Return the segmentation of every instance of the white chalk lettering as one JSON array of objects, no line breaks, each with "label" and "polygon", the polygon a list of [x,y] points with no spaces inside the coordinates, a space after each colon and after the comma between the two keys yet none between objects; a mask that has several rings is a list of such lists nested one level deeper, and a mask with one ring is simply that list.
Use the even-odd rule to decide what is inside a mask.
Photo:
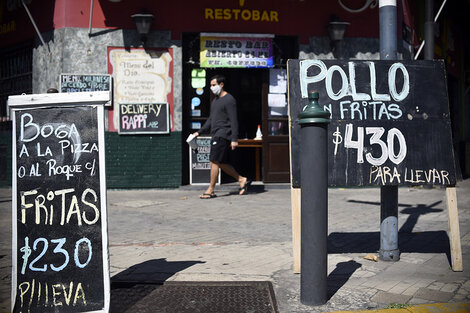
[{"label": "white chalk lettering", "polygon": [[380,166],[371,166],[369,174],[369,183],[382,185],[391,184],[399,184],[403,182],[410,184],[450,184],[449,173],[447,170],[430,169],[410,169],[408,168],[400,169],[396,167]]},{"label": "white chalk lettering", "polygon": [[41,157],[44,156],[52,156],[52,152],[50,148],[48,147],[50,146],[46,146],[45,152],[41,153],[41,144],[39,141],[36,146],[37,156]]},{"label": "white chalk lettering", "polygon": [[[29,311],[33,308],[52,308],[48,310],[55,311],[59,309],[56,307],[87,305],[85,290],[81,282],[70,281],[69,283],[58,283],[50,285],[46,282],[42,282],[34,279],[32,280],[23,282],[18,285],[18,290],[20,310]],[[33,304],[33,299],[35,300]]]},{"label": "white chalk lettering", "polygon": [[[322,60],[304,60],[299,62],[300,66],[299,73],[301,94],[302,98],[308,98],[308,86],[325,80],[325,88],[330,99],[335,100],[339,100],[347,96],[351,96],[353,101],[366,101],[370,100],[379,101],[389,101],[393,98],[397,102],[402,101],[409,95],[410,87],[409,85],[410,81],[409,74],[406,68],[403,64],[398,62],[391,65],[388,71],[388,86],[389,94],[381,94],[377,93],[377,85],[375,65],[373,62],[367,61],[370,75],[370,88],[369,93],[359,92],[356,87],[356,66],[358,62],[348,62],[348,76],[343,68],[337,65],[332,65],[329,69]],[[334,72],[338,72],[341,78],[341,87],[338,92],[334,92],[332,86]],[[403,76],[403,85],[400,92],[397,91],[396,78],[399,69]],[[317,74],[309,75],[309,71]]]},{"label": "white chalk lettering", "polygon": [[76,154],[85,153],[89,153],[98,152],[98,144],[94,143],[90,145],[90,143],[72,143],[68,140],[60,140],[59,143],[61,147],[61,151],[62,155],[66,154],[68,152]]},{"label": "white chalk lettering", "polygon": [[29,157],[29,153],[25,145],[23,143],[20,153],[19,157],[20,159],[23,155],[24,154]]},{"label": "white chalk lettering", "polygon": [[[98,222],[100,216],[100,212],[98,208],[99,199],[95,191],[90,188],[85,189],[77,198],[74,188],[49,191],[46,195],[38,194],[37,190],[26,191],[21,193],[20,201],[21,205],[21,223],[27,224],[30,214],[36,224],[41,224],[42,216],[44,212],[44,224],[52,225],[60,220],[60,225],[71,224],[72,216],[76,216],[76,222],[78,226],[82,226],[82,219],[87,225],[92,225]],[[30,196],[35,196],[30,200]],[[59,208],[57,202],[60,202]],[[34,207],[34,210],[28,210]]]},{"label": "white chalk lettering", "polygon": [[[39,252],[31,262],[28,267],[32,272],[46,272],[49,266],[53,271],[57,272],[61,271],[68,266],[70,258],[70,253],[63,247],[67,240],[66,238],[51,239],[49,240],[42,237],[38,238],[34,241],[32,249],[29,246],[29,237],[25,237],[25,245],[20,250],[23,254],[23,268],[22,273],[24,276],[29,257],[34,252]],[[74,246],[73,257],[75,266],[84,269],[90,262],[93,255],[93,250],[91,241],[88,238],[84,237],[78,240],[77,240]],[[59,255],[53,257],[54,263],[48,264],[42,264],[44,261],[40,261],[49,250],[49,241],[53,244],[55,244],[53,251],[48,253],[50,253]],[[39,262],[43,267],[37,267],[35,264]],[[81,262],[80,258],[84,259],[85,262]]]},{"label": "white chalk lettering", "polygon": [[[326,89],[329,97],[333,100],[338,100],[344,97],[348,94],[348,82],[346,74],[340,66],[334,65],[328,69],[326,79]],[[342,81],[341,89],[336,93],[333,90],[332,83],[333,79],[333,75],[336,70],[340,74]]]},{"label": "white chalk lettering", "polygon": [[41,137],[46,138],[54,134],[55,137],[59,139],[66,138],[70,138],[74,136],[77,138],[81,138],[74,123],[69,125],[65,124],[46,124],[42,126],[38,124],[33,122],[33,117],[30,113],[25,113],[21,115],[20,122],[20,135],[19,139],[23,142],[30,142],[36,139],[41,135]]},{"label": "white chalk lettering", "polygon": [[51,159],[46,162],[46,165],[48,165],[48,176],[65,175],[68,181],[73,175],[74,177],[74,173],[81,173],[82,171],[81,164],[74,164],[70,165],[66,164],[61,166],[57,165],[57,161],[53,159]]},{"label": "white chalk lettering", "polygon": [[[405,159],[407,152],[407,146],[405,138],[402,132],[396,128],[390,129],[387,133],[387,141],[381,140],[386,130],[382,127],[365,127],[366,134],[370,136],[368,146],[378,145],[380,148],[380,152],[377,156],[373,156],[371,152],[367,152],[365,155],[367,162],[377,167],[383,165],[388,159],[392,162],[398,165]],[[363,153],[364,155],[364,127],[357,127],[357,140],[353,140],[353,124],[349,123],[345,126],[344,147],[350,149],[348,148],[357,149],[357,163],[364,163]],[[341,137],[341,134],[338,128],[335,133],[333,141],[336,150],[338,143],[337,138]],[[399,149],[397,154],[395,151],[395,138],[398,142]]]},{"label": "white chalk lettering", "polygon": [[385,185],[387,183],[396,183],[400,184],[401,182],[401,176],[398,171],[396,167],[392,169],[386,166],[382,167],[378,166],[373,166],[370,168],[370,172],[369,183],[375,183],[379,182],[381,185]]},{"label": "white chalk lettering", "polygon": [[428,169],[429,170],[415,169],[411,169],[405,168],[404,181],[411,184],[428,183],[436,184],[450,185],[449,174],[448,170]]}]

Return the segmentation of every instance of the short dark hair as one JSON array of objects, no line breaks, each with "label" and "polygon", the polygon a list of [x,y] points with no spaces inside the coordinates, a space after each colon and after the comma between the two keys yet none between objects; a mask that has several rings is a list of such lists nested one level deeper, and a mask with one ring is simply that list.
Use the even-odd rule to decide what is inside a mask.
[{"label": "short dark hair", "polygon": [[211,81],[215,79],[216,79],[217,83],[218,84],[224,83],[225,86],[226,77],[222,75],[215,75],[211,77],[210,81]]}]

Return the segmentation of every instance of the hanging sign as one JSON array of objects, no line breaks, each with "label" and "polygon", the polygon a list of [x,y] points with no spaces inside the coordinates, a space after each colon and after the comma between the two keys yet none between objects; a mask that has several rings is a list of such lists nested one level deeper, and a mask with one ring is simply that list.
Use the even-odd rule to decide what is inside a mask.
[{"label": "hanging sign", "polygon": [[120,113],[119,128],[119,134],[167,134],[170,132],[169,111],[168,103],[141,103],[137,104],[131,103],[120,103],[119,106]]},{"label": "hanging sign", "polygon": [[273,68],[273,42],[272,44],[273,35],[251,34],[225,34],[201,33],[200,38],[200,67],[207,68],[215,67],[224,68]]},{"label": "hanging sign", "polygon": [[[59,79],[60,93],[77,92],[109,91],[110,96],[110,100],[112,97],[112,76],[108,74],[67,74],[61,73]],[[112,101],[109,101],[106,105],[110,106]]]},{"label": "hanging sign", "polygon": [[107,74],[100,75],[96,74],[60,74],[60,92],[81,92],[104,91],[111,91],[112,86],[112,82],[111,75]]},{"label": "hanging sign", "polygon": [[107,229],[104,140],[104,105],[109,99],[109,92],[87,93],[77,93],[15,96],[9,97],[8,104],[12,111],[13,129],[13,152],[12,216],[13,220],[12,269],[12,312],[108,312],[110,298]]},{"label": "hanging sign", "polygon": [[289,92],[289,107],[292,124],[292,182],[295,187],[300,187],[300,168],[299,164],[300,144],[300,127],[296,121],[298,115],[308,103],[308,92],[315,90],[320,94],[319,104],[331,115],[331,122],[328,126],[328,142],[329,184],[333,186],[431,185],[455,185],[456,181],[451,132],[451,128],[445,71],[445,67],[443,61],[353,61],[331,60],[288,60]]}]

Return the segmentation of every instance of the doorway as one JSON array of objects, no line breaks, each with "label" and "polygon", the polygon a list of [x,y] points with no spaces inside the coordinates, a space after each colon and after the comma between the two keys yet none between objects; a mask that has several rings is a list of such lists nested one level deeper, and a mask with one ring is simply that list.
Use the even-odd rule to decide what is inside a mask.
[{"label": "doorway", "polygon": [[[273,114],[273,110],[268,102],[268,97],[272,75],[272,69],[264,68],[199,68],[199,33],[184,33],[183,38],[183,136],[184,140],[189,134],[198,130],[208,118],[210,111],[210,106],[213,96],[210,91],[210,78],[217,74],[222,75],[226,77],[225,89],[234,96],[237,102],[237,108],[239,127],[239,140],[254,139],[259,125],[263,135],[263,140],[258,142],[262,144],[262,148],[257,148],[250,145],[236,149],[233,155],[232,163],[240,174],[254,180],[258,178],[264,182],[290,182],[288,120],[287,109],[284,114]],[[288,58],[296,58],[298,54],[298,42],[296,37],[275,37],[274,41],[276,69],[285,69],[285,64]],[[189,174],[188,145],[183,142],[183,184],[189,184]],[[234,179],[223,174],[222,183],[230,182]]]}]

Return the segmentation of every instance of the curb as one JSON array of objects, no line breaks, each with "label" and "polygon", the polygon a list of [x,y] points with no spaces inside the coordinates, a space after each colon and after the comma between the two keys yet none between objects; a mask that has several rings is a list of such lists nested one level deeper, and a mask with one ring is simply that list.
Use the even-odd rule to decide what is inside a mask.
[{"label": "curb", "polygon": [[428,304],[398,308],[383,309],[373,310],[345,311],[333,311],[328,313],[347,313],[345,312],[353,313],[389,313],[410,313],[445,312],[466,313],[470,312],[470,303],[435,303],[433,304]]}]

